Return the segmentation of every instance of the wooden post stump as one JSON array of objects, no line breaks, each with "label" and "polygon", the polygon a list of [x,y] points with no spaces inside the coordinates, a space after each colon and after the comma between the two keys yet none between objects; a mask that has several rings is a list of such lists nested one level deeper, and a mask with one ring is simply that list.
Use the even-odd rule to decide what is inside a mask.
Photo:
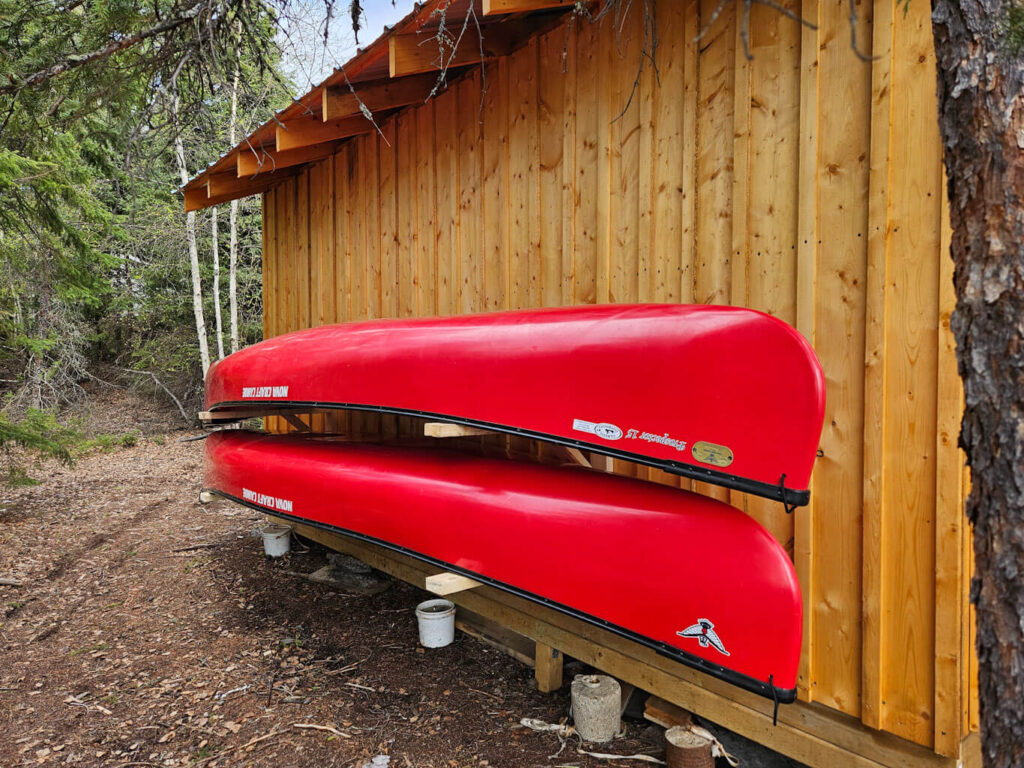
[{"label": "wooden post stump", "polygon": [[562,655],[557,649],[540,642],[535,643],[535,677],[539,691],[545,693],[556,691],[562,686],[563,661]]},{"label": "wooden post stump", "polygon": [[666,762],[669,768],[714,768],[715,762],[712,752],[712,742],[683,726],[675,726],[668,729],[665,734],[666,744]]}]

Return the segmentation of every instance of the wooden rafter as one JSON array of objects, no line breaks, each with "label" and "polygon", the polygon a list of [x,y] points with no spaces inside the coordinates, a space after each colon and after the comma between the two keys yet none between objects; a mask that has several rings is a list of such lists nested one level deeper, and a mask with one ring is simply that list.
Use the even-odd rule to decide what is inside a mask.
[{"label": "wooden rafter", "polygon": [[[485,26],[479,37],[475,29],[467,31],[454,53],[446,51],[443,67],[450,68],[475,64],[485,60],[508,55],[523,44],[528,37],[537,32],[537,26],[523,18]],[[421,73],[439,71],[443,66],[437,40],[426,34],[397,34],[389,39],[389,69],[391,77],[399,77]]]},{"label": "wooden rafter", "polygon": [[436,75],[425,73],[396,79],[355,85],[351,89],[347,84],[322,88],[322,120],[327,121],[361,114],[361,104],[373,112],[406,106],[426,101],[437,83]]},{"label": "wooden rafter", "polygon": [[373,124],[361,114],[356,114],[325,122],[317,117],[304,117],[284,122],[278,125],[276,131],[276,152],[281,153],[313,146],[370,132],[374,130]]},{"label": "wooden rafter", "polygon": [[[213,175],[207,178],[203,184],[183,191],[185,211],[190,212],[217,205],[237,199],[261,193],[278,183],[292,173],[269,175],[261,178],[258,182],[242,183],[228,191],[224,191],[224,187],[217,187],[222,193],[211,195],[209,191],[209,180]],[[236,178],[236,181],[242,182],[248,180],[240,180]]]},{"label": "wooden rafter", "polygon": [[210,174],[206,180],[207,197],[212,198],[218,198],[227,196],[236,197],[242,197],[261,192],[271,183],[277,183],[281,180],[295,174],[299,171],[299,166],[294,166],[290,168],[283,169],[272,177],[260,175],[255,179],[239,178],[236,172],[230,171]]},{"label": "wooden rafter", "polygon": [[237,159],[237,174],[239,178],[251,177],[261,174],[268,174],[278,170],[319,160],[332,154],[337,147],[337,142],[330,142],[279,152],[268,147],[260,147],[240,150]]},{"label": "wooden rafter", "polygon": [[575,5],[575,0],[483,0],[483,16],[528,12],[556,8],[568,8]]}]

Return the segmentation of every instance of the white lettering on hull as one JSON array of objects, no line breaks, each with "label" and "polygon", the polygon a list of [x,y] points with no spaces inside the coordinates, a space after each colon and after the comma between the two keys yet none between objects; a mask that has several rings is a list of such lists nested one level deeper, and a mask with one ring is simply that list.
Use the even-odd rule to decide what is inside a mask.
[{"label": "white lettering on hull", "polygon": [[242,488],[242,495],[243,499],[262,506],[284,512],[293,512],[293,502],[289,500],[251,490],[247,488]]},{"label": "white lettering on hull", "polygon": [[288,398],[289,385],[279,385],[277,386],[251,386],[242,388],[242,399],[267,398]]}]

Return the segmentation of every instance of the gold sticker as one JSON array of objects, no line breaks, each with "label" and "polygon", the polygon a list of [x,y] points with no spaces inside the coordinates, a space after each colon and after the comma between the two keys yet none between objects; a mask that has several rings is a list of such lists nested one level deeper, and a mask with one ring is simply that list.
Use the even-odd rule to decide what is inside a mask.
[{"label": "gold sticker", "polygon": [[698,441],[692,447],[692,455],[698,461],[720,467],[727,467],[732,463],[734,458],[731,450],[727,447],[703,441]]}]

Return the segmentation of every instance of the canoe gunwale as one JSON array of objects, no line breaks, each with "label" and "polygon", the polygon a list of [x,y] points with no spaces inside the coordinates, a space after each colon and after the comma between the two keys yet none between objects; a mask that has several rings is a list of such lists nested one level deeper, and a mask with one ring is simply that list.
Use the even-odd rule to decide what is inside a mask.
[{"label": "canoe gunwale", "polygon": [[444,414],[408,409],[362,404],[288,400],[254,399],[241,401],[223,401],[210,405],[207,410],[212,414],[219,411],[228,411],[223,419],[211,418],[208,423],[217,424],[240,420],[229,416],[230,409],[238,408],[249,411],[261,407],[299,411],[312,409],[323,410],[349,410],[406,416],[453,423],[575,448],[656,468],[668,473],[754,495],[782,503],[789,514],[793,508],[808,505],[811,491],[785,487],[785,475],[774,485],[688,463],[661,460],[644,455],[616,449],[605,445],[567,438],[525,429]]},{"label": "canoe gunwale", "polygon": [[577,619],[649,648],[667,658],[780,704],[794,703],[797,696],[797,689],[781,689],[768,682],[744,675],[662,642],[657,641],[605,620],[481,574],[378,538],[316,520],[271,509],[233,495],[213,487],[204,487],[201,492],[216,495],[262,513],[314,527],[406,555],[428,564],[472,578],[485,584]]}]

